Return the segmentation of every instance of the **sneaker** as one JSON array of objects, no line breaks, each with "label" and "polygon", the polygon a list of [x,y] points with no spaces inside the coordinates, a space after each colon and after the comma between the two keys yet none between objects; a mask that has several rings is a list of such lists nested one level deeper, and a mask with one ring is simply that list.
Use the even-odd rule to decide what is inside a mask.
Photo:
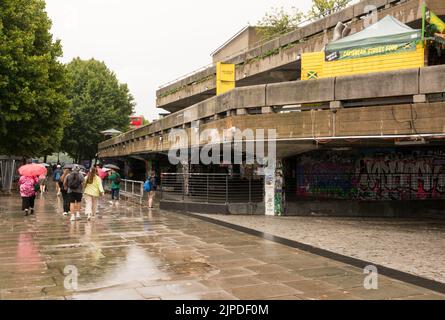
[{"label": "sneaker", "polygon": [[63,212],[63,216],[67,216],[69,214],[67,212]]},{"label": "sneaker", "polygon": [[28,210],[27,209],[25,210],[24,211],[25,216],[28,216]]},{"label": "sneaker", "polygon": [[76,221],[75,215],[73,214],[71,214],[70,222],[71,220],[72,222]]},{"label": "sneaker", "polygon": [[33,215],[34,213],[34,209],[31,209],[30,211],[30,215]]},{"label": "sneaker", "polygon": [[79,212],[76,213],[76,218],[77,220],[81,220],[81,216]]},{"label": "sneaker", "polygon": [[59,192],[58,191],[57,196],[60,196],[61,194],[61,192]]},{"label": "sneaker", "polygon": [[87,216],[87,221],[90,221],[91,220],[91,216],[89,213]]}]

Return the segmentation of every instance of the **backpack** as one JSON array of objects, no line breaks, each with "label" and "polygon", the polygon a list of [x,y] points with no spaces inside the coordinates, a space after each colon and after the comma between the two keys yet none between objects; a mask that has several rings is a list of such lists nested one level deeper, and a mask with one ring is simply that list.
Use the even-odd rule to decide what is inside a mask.
[{"label": "backpack", "polygon": [[58,170],[55,174],[55,180],[54,178],[55,181],[59,181],[61,176],[61,172],[59,171]]},{"label": "backpack", "polygon": [[146,180],[143,187],[144,187],[144,191],[146,192],[150,192],[151,190],[151,184],[149,180]]},{"label": "backpack", "polygon": [[74,173],[72,174],[73,178],[71,179],[69,179],[68,188],[72,189],[76,189],[80,187],[81,183],[81,181],[78,173]]}]

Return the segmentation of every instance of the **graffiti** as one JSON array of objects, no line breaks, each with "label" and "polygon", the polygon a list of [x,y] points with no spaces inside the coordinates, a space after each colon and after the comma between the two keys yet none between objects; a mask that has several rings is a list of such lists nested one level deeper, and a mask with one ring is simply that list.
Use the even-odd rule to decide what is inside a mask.
[{"label": "graffiti", "polygon": [[299,160],[297,166],[297,197],[310,197],[344,199],[377,200],[412,200],[441,199],[445,198],[445,151],[440,149],[426,150],[421,149],[408,152],[395,149],[365,149],[365,150],[346,152],[318,152],[303,156]]},{"label": "graffiti", "polygon": [[275,173],[275,196],[274,200],[275,206],[275,214],[278,215],[282,215],[284,211],[283,205],[284,203],[284,179],[283,168],[283,164],[281,160],[277,160],[276,168]]}]

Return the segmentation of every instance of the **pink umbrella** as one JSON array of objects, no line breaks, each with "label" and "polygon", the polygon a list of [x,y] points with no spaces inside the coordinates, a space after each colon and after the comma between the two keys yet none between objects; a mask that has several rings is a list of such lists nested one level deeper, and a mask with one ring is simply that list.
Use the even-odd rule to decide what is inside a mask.
[{"label": "pink umbrella", "polygon": [[18,170],[20,175],[22,176],[26,176],[31,177],[45,175],[45,177],[47,173],[47,169],[44,166],[40,164],[36,164],[32,163],[33,164],[28,164],[20,167]]},{"label": "pink umbrella", "polygon": [[101,169],[103,168],[98,168],[97,171],[99,176],[103,181],[106,178],[108,174],[107,175],[107,171],[109,171],[109,169],[107,170]]}]

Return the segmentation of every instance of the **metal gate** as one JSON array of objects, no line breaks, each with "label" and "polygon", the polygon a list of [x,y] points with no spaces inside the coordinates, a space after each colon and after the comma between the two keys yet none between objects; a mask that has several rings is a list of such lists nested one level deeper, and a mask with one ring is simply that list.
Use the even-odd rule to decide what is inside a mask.
[{"label": "metal gate", "polygon": [[0,157],[0,190],[7,193],[11,192],[12,186],[14,181],[16,177],[17,166],[19,165],[19,161],[16,160],[16,159],[4,157]]},{"label": "metal gate", "polygon": [[210,174],[192,173],[188,174],[172,173],[165,173],[161,175],[161,184],[160,188],[161,194],[161,200],[224,204],[231,203],[259,203],[264,201],[264,177],[242,177],[239,175],[215,174]]}]

